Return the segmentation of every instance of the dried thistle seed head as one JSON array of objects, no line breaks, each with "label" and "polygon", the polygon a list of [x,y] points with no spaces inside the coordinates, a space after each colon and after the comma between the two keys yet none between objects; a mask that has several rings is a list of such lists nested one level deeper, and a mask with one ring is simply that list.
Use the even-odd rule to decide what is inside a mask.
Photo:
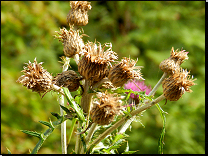
[{"label": "dried thistle seed head", "polygon": [[67,22],[69,25],[73,25],[84,26],[87,24],[88,24],[88,10],[91,10],[92,6],[91,7],[90,2],[84,1],[70,1],[71,10],[69,12],[67,16]]},{"label": "dried thistle seed head", "polygon": [[190,79],[190,75],[187,74],[191,73],[186,71],[188,70],[183,70],[181,67],[180,72],[175,73],[171,75],[167,78],[164,79],[162,83],[163,91],[163,93],[166,98],[167,99],[171,101],[177,101],[185,92],[192,92],[192,89],[191,91],[190,86],[196,85],[193,81],[197,80],[195,79]]},{"label": "dried thistle seed head", "polygon": [[43,69],[43,67],[41,66],[43,62],[37,64],[36,57],[34,60],[34,63],[31,63],[29,60],[29,63],[26,63],[27,65],[28,66],[23,68],[25,69],[21,71],[25,74],[18,78],[17,82],[21,83],[29,89],[31,89],[33,91],[40,93],[45,92],[50,89],[52,82],[52,77],[50,73]]},{"label": "dried thistle seed head", "polygon": [[[132,59],[124,57],[119,63],[113,65],[113,67],[109,70],[108,79],[112,82],[114,86],[119,87],[123,86],[129,79],[136,79],[145,80],[142,77],[140,70],[141,70],[142,66],[135,66],[135,65],[137,61],[135,61]],[[135,69],[137,70],[134,70]]]},{"label": "dried thistle seed head", "polygon": [[159,68],[164,72],[165,72],[170,75],[171,74],[175,74],[173,73],[179,72],[180,68],[180,67],[179,63],[174,60],[176,59],[173,59],[169,58],[164,60],[160,63]]},{"label": "dried thistle seed head", "polygon": [[66,87],[68,88],[70,92],[76,91],[79,87],[80,86],[80,82],[78,82],[82,79],[79,77],[78,76],[76,72],[72,70],[67,70],[69,71],[65,71],[61,73],[60,73],[55,77],[53,81],[54,81],[54,84],[60,87]]},{"label": "dried thistle seed head", "polygon": [[180,66],[183,62],[184,60],[188,59],[188,55],[187,57],[188,52],[185,52],[185,50],[178,51],[178,48],[175,52],[173,47],[172,46],[171,53],[171,54],[169,58],[164,60],[160,63],[159,67],[162,71],[167,73],[169,74],[173,74],[180,71]]},{"label": "dried thistle seed head", "polygon": [[[109,63],[112,62],[116,59],[117,59],[117,55],[116,53],[112,51],[112,47],[111,43],[106,43],[102,49],[100,42],[99,45],[96,45],[98,44],[92,42],[88,42],[85,46],[85,51],[82,52],[83,56],[78,65],[78,70],[79,72],[84,78],[93,82],[97,82],[104,78],[107,75],[108,71],[108,65],[112,65]],[[106,50],[103,50],[106,48],[104,47],[110,47]]]},{"label": "dried thistle seed head", "polygon": [[75,54],[79,54],[82,50],[84,47],[84,43],[82,39],[82,38],[84,34],[80,35],[79,34],[79,30],[75,31],[72,26],[71,26],[69,31],[68,32],[66,28],[60,29],[61,33],[60,33],[56,31],[60,36],[55,36],[55,38],[57,38],[62,42],[64,46],[63,51],[65,55],[65,56],[69,57],[73,57]]},{"label": "dried thistle seed head", "polygon": [[188,56],[186,55],[190,52],[187,52],[184,50],[179,51],[178,48],[175,52],[174,49],[174,47],[172,47],[171,52],[170,58],[174,60],[176,61],[174,62],[176,62],[180,65],[185,61],[183,60],[188,60]]},{"label": "dried thistle seed head", "polygon": [[115,116],[115,115],[119,115],[122,114],[122,108],[121,103],[122,103],[121,99],[123,99],[116,94],[110,94],[106,92],[105,93],[101,93],[97,95],[98,97],[99,98],[95,98],[93,104],[93,108],[92,108],[90,113],[92,121],[100,125],[107,125],[112,122]]}]

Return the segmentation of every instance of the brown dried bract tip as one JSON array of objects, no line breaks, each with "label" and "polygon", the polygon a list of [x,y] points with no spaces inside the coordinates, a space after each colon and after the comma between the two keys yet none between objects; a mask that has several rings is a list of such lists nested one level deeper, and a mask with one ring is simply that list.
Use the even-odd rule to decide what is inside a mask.
[{"label": "brown dried bract tip", "polygon": [[121,99],[123,99],[116,94],[110,94],[106,92],[105,93],[101,93],[97,95],[99,97],[95,99],[93,103],[94,104],[93,108],[92,108],[90,113],[92,121],[100,125],[107,125],[112,122],[116,114],[117,115],[124,114],[121,112],[122,108],[121,103],[122,103]]},{"label": "brown dried bract tip", "polygon": [[92,7],[90,4],[90,2],[84,1],[70,1],[71,10],[69,12],[67,16],[67,22],[69,25],[73,25],[84,26],[87,24],[88,24],[88,17],[87,13],[89,9],[90,11]]},{"label": "brown dried bract tip", "polygon": [[176,59],[174,60],[180,65],[185,61],[183,60],[188,60],[188,56],[186,55],[190,52],[187,52],[184,50],[179,51],[178,48],[175,52],[174,49],[174,47],[172,47],[171,52],[170,58],[172,59]]},{"label": "brown dried bract tip", "polygon": [[163,93],[166,98],[167,99],[171,101],[177,101],[185,92],[192,92],[192,89],[191,91],[190,86],[196,85],[193,81],[197,80],[195,79],[190,79],[190,75],[187,75],[191,72],[186,72],[188,71],[181,68],[180,70],[181,71],[174,74],[169,76],[169,77],[164,79],[162,83],[163,91]]},{"label": "brown dried bract tip", "polygon": [[[108,79],[112,82],[114,86],[119,87],[123,86],[129,79],[133,79],[134,78],[144,80],[142,77],[140,70],[141,70],[142,66],[135,66],[135,65],[137,61],[135,61],[129,58],[124,57],[119,64],[114,64],[112,68],[110,70],[108,75]],[[138,70],[133,70],[136,69]]]},{"label": "brown dried bract tip", "polygon": [[180,66],[184,61],[185,60],[189,59],[188,58],[187,54],[189,53],[184,51],[186,50],[184,50],[178,51],[178,48],[175,52],[173,47],[172,46],[171,53],[171,54],[169,58],[164,60],[160,63],[159,67],[162,71],[167,73],[169,74],[173,74],[180,71]]},{"label": "brown dried bract tip", "polygon": [[76,72],[72,70],[67,70],[69,71],[65,71],[61,73],[60,73],[55,77],[53,81],[54,81],[54,84],[60,87],[66,87],[68,88],[70,92],[76,91],[79,87],[80,86],[80,82],[79,81],[83,78],[78,77],[77,73]]},{"label": "brown dried bract tip", "polygon": [[[104,78],[106,75],[107,77],[108,69],[108,65],[112,65],[109,63],[112,62],[116,59],[117,59],[117,55],[116,53],[112,51],[112,47],[111,43],[106,43],[104,47],[102,48],[100,42],[98,46],[96,43],[88,42],[85,46],[85,51],[82,52],[83,56],[78,65],[78,70],[79,72],[84,78],[93,82],[97,82]],[[105,47],[109,47],[106,51],[105,49],[104,51]]]},{"label": "brown dried bract tip", "polygon": [[31,89],[31,90],[39,93],[44,92],[45,92],[50,89],[52,82],[52,77],[50,73],[43,69],[43,67],[41,66],[43,62],[37,64],[36,57],[34,60],[34,63],[31,63],[29,60],[29,63],[25,63],[29,66],[23,68],[25,69],[22,72],[25,74],[18,78],[17,82],[21,83],[29,89]]},{"label": "brown dried bract tip", "polygon": [[73,26],[71,26],[69,31],[68,32],[66,28],[60,29],[61,33],[60,33],[56,31],[54,32],[56,32],[61,36],[55,36],[55,38],[57,38],[62,42],[64,46],[63,51],[65,55],[65,56],[69,57],[73,57],[75,54],[79,54],[82,50],[84,47],[84,43],[82,39],[83,35],[84,35],[86,34],[79,35],[79,30],[75,31],[74,29],[73,31]]}]

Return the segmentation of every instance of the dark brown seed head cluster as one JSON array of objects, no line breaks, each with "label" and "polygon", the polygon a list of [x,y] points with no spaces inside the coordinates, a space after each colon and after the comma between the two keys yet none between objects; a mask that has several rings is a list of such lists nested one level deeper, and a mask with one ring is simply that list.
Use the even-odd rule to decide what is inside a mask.
[{"label": "dark brown seed head cluster", "polygon": [[82,79],[79,77],[78,76],[76,72],[72,70],[67,70],[69,71],[65,71],[61,73],[60,73],[55,77],[53,81],[54,81],[54,84],[60,87],[66,87],[68,88],[70,92],[76,91],[79,87],[80,86],[80,82],[78,82]]},{"label": "dark brown seed head cluster", "polygon": [[51,88],[52,82],[52,77],[50,73],[43,69],[43,67],[41,66],[43,62],[37,64],[36,57],[34,60],[34,63],[32,63],[29,61],[30,62],[25,64],[27,64],[27,67],[24,67],[24,70],[22,72],[25,74],[21,76],[20,76],[17,81],[25,86],[33,91],[40,93],[45,92]]},{"label": "dark brown seed head cluster", "polygon": [[121,99],[122,98],[115,94],[110,94],[106,92],[107,93],[101,93],[101,94],[97,96],[99,97],[95,99],[93,103],[94,105],[90,112],[92,121],[100,125],[107,125],[113,121],[115,116],[115,115],[119,115],[123,113],[121,112],[122,108],[121,103],[122,103]]},{"label": "dark brown seed head cluster", "polygon": [[[78,70],[80,74],[81,75],[86,79],[91,81],[92,82],[97,82],[107,76],[108,71],[108,67],[110,64],[110,62],[113,62],[116,58],[117,60],[117,55],[116,53],[112,51],[112,47],[111,44],[107,44],[107,42],[103,48],[102,49],[100,42],[98,46],[96,43],[88,42],[85,46],[85,51],[82,52],[83,56],[78,65]],[[104,51],[105,47],[109,47],[106,51],[105,49]]]},{"label": "dark brown seed head cluster", "polygon": [[[114,86],[119,87],[123,86],[129,79],[135,79],[133,78],[145,80],[142,77],[140,70],[141,70],[141,66],[135,66],[135,65],[137,61],[135,61],[129,58],[124,57],[119,63],[113,65],[113,67],[109,70],[108,79],[112,82]],[[134,70],[135,69],[137,70]]]},{"label": "dark brown seed head cluster", "polygon": [[56,31],[60,36],[54,36],[59,39],[59,41],[63,42],[64,47],[63,49],[65,56],[69,57],[73,57],[75,54],[79,54],[82,50],[84,47],[84,43],[82,39],[82,35],[79,35],[79,30],[75,31],[72,26],[71,26],[69,31],[66,30],[66,28],[60,29],[61,33],[60,33]]},{"label": "dark brown seed head cluster", "polygon": [[175,73],[171,75],[167,78],[164,79],[162,83],[163,91],[163,93],[166,98],[167,99],[171,101],[177,101],[185,92],[191,92],[193,91],[189,88],[194,85],[196,84],[193,81],[197,80],[195,79],[190,79],[190,75],[187,74],[191,73],[186,71],[188,70],[182,70],[184,69],[180,68],[180,72]]},{"label": "dark brown seed head cluster", "polygon": [[189,59],[188,58],[187,54],[189,53],[184,51],[186,50],[183,50],[179,51],[178,48],[175,52],[173,47],[172,46],[171,53],[171,54],[169,58],[164,60],[160,63],[159,67],[162,71],[167,73],[169,74],[173,74],[180,71],[180,66],[184,61],[185,60]]},{"label": "dark brown seed head cluster", "polygon": [[87,23],[88,25],[88,10],[91,10],[92,6],[91,7],[90,2],[84,1],[70,1],[71,10],[69,12],[67,16],[67,23],[70,25],[85,26]]}]

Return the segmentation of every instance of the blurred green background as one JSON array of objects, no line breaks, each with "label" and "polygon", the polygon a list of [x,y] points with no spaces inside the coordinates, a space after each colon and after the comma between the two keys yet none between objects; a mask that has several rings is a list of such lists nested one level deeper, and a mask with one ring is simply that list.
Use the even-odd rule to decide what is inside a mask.
[{"label": "blurred green background", "polygon": [[[191,71],[191,75],[195,75],[197,85],[191,87],[193,93],[185,93],[180,100],[173,102],[168,101],[165,106],[165,100],[160,102],[164,111],[168,112],[166,126],[164,154],[200,154],[205,153],[205,2],[201,1],[157,1],[153,2],[143,1],[119,1],[95,2],[91,2],[92,8],[89,12],[89,24],[83,27],[84,31],[89,37],[83,37],[85,42],[88,40],[94,42],[95,39],[103,44],[106,42],[111,42],[113,46],[113,51],[118,53],[119,59],[130,56],[134,59],[138,59],[137,65],[145,67],[142,70],[143,76],[146,80],[145,83],[153,87],[163,74],[159,68],[160,62],[169,57],[172,45],[175,49],[184,49],[189,52],[189,60],[185,61],[181,66]],[[55,1],[47,2],[36,1],[28,2],[13,1],[11,2],[1,1],[1,154],[7,153],[6,147],[14,154],[20,154],[29,153],[35,146],[39,139],[24,134],[19,130],[30,130],[39,132],[43,132],[48,128],[37,122],[40,120],[44,121],[55,120],[49,112],[55,112],[59,113],[59,107],[56,93],[48,93],[41,99],[38,94],[27,89],[20,84],[16,83],[17,78],[22,75],[21,71],[29,59],[32,63],[36,56],[38,62],[44,62],[43,67],[54,76],[62,71],[59,57],[63,55],[63,47],[61,42],[54,38],[55,32],[63,27],[70,28],[66,23],[66,17],[70,9],[69,2],[64,1],[60,2]],[[138,150],[137,154],[152,153],[157,153],[158,149],[158,141],[162,127],[162,120],[156,107],[155,106],[145,112],[141,118],[145,128],[139,123],[133,122],[131,131],[128,130],[130,150]],[[38,154],[49,153],[53,154],[61,153],[60,138],[60,126],[53,133],[44,143]],[[68,149],[69,154],[74,148],[75,138],[73,137]],[[155,96],[156,97],[162,94],[162,87],[160,87]],[[76,64],[72,61],[71,67],[77,71]],[[67,128],[70,127],[71,122],[67,121]],[[121,145],[120,153],[125,149]]]}]

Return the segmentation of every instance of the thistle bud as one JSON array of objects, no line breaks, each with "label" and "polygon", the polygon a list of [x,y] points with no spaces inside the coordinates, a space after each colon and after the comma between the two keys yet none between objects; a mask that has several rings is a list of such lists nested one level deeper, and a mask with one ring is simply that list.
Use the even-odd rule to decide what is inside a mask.
[{"label": "thistle bud", "polygon": [[53,81],[54,81],[54,84],[60,87],[66,87],[68,88],[70,92],[76,91],[79,87],[80,86],[80,82],[78,82],[82,79],[79,77],[78,76],[76,72],[72,70],[67,70],[69,71],[65,71],[61,73],[60,73],[55,77]]},{"label": "thistle bud", "polygon": [[115,116],[115,115],[119,115],[123,113],[121,112],[122,108],[122,105],[121,107],[122,100],[121,102],[121,97],[120,97],[116,94],[110,94],[106,92],[107,93],[104,93],[98,94],[98,98],[95,99],[93,103],[94,106],[93,107],[90,112],[92,121],[100,125],[107,125],[112,122]]},{"label": "thistle bud", "polygon": [[[106,43],[104,47],[102,48],[100,43],[98,42],[99,43],[98,47],[96,43],[88,42],[85,46],[85,51],[83,51],[83,56],[81,60],[79,61],[78,68],[79,73],[86,79],[91,81],[92,82],[97,82],[104,78],[106,75],[107,77],[108,69],[108,64],[109,66],[111,61],[112,63],[116,58],[117,60],[117,55],[116,53],[112,51],[112,45]],[[105,51],[104,49],[105,47],[110,47]]]},{"label": "thistle bud", "polygon": [[[137,61],[135,61],[129,58],[124,57],[121,61],[120,63],[114,64],[112,68],[109,70],[108,79],[112,82],[114,86],[119,87],[123,86],[127,81],[134,78],[144,80],[140,72],[142,66],[135,66],[135,65]],[[138,70],[133,70],[136,69]]]},{"label": "thistle bud", "polygon": [[17,81],[25,86],[33,91],[40,93],[45,92],[51,88],[52,82],[52,78],[51,74],[41,66],[43,62],[37,64],[36,58],[34,59],[34,63],[32,63],[29,61],[30,62],[25,64],[27,64],[27,67],[24,67],[24,70],[20,71],[24,73],[24,75],[20,76]]},{"label": "thistle bud", "polygon": [[172,74],[176,73],[180,71],[180,66],[184,61],[184,60],[188,59],[188,55],[187,57],[188,52],[185,52],[185,50],[178,51],[178,48],[175,52],[173,47],[172,46],[171,53],[171,54],[169,58],[164,60],[160,63],[159,68],[164,72],[169,73],[167,74]]},{"label": "thistle bud", "polygon": [[69,12],[67,16],[67,22],[69,25],[73,25],[84,26],[87,24],[88,24],[88,14],[87,16],[88,10],[91,10],[92,6],[91,8],[90,2],[84,1],[70,1],[71,10]]},{"label": "thistle bud", "polygon": [[84,43],[82,39],[82,36],[85,34],[79,35],[79,30],[75,31],[72,26],[71,26],[69,31],[66,30],[66,28],[60,29],[61,33],[59,33],[56,31],[60,36],[56,36],[54,37],[59,39],[61,40],[58,40],[62,42],[64,46],[63,51],[65,55],[65,56],[70,57],[72,58],[75,54],[79,54],[84,47]]},{"label": "thistle bud", "polygon": [[167,78],[164,79],[162,83],[163,91],[163,93],[166,98],[167,99],[171,101],[177,101],[185,92],[192,92],[192,89],[191,91],[190,86],[196,85],[193,81],[197,80],[195,79],[190,79],[190,75],[187,74],[191,73],[186,71],[188,70],[183,70],[181,67],[180,72],[175,73],[171,75]]}]

